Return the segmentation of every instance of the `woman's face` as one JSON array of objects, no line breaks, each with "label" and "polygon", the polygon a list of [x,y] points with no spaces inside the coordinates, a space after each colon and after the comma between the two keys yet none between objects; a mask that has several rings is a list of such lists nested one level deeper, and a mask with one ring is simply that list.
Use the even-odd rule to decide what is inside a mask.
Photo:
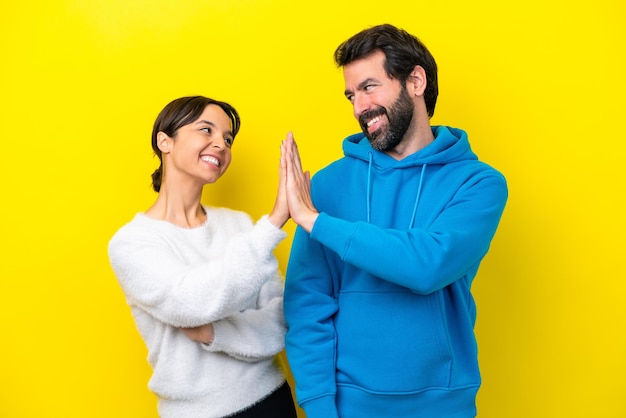
[{"label": "woman's face", "polygon": [[231,147],[233,143],[233,135],[231,131],[231,122],[228,116],[219,106],[211,104],[206,106],[203,112],[197,120],[178,129],[175,138],[168,137],[162,132],[158,135],[164,135],[166,144],[162,150],[165,160],[166,179],[168,183],[172,181],[181,182],[191,181],[202,185],[216,182],[225,173],[231,161]]}]

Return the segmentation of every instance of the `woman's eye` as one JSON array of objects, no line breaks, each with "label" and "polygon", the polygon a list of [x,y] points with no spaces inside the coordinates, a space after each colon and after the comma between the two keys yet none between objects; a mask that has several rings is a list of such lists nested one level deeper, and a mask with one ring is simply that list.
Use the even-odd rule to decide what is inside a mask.
[{"label": "woman's eye", "polygon": [[233,139],[233,138],[226,137],[225,139],[224,137],[224,140],[227,146],[232,146],[234,140]]},{"label": "woman's eye", "polygon": [[201,128],[201,131],[203,131],[209,134],[211,133],[211,128],[209,127],[208,127]]}]

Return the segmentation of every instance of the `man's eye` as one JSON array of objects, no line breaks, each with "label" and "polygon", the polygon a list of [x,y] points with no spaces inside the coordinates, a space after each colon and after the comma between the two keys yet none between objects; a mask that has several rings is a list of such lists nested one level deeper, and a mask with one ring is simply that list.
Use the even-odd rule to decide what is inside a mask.
[{"label": "man's eye", "polygon": [[354,99],[354,95],[350,94],[351,95],[346,95],[346,97],[348,100],[349,101],[352,103]]}]

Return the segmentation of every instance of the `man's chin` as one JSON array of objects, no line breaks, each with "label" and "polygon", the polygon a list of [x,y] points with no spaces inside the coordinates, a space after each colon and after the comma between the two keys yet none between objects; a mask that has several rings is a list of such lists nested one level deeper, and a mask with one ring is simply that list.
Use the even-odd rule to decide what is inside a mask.
[{"label": "man's chin", "polygon": [[384,145],[385,147],[384,135],[382,135],[380,131],[376,131],[371,133],[367,132],[364,132],[365,135],[369,142],[372,147],[373,148],[379,151],[383,151]]},{"label": "man's chin", "polygon": [[371,145],[373,149],[383,152],[387,150],[386,144],[382,142],[374,140],[375,141],[370,140],[370,145]]},{"label": "man's chin", "polygon": [[372,144],[376,142],[381,138],[382,134],[381,130],[380,129],[376,131],[371,132],[367,131],[369,130],[363,129],[364,134],[371,144]]}]

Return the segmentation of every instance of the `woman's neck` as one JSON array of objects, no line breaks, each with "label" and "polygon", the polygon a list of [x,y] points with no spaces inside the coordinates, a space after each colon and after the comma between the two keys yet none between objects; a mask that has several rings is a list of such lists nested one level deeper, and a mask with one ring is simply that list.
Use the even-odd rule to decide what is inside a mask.
[{"label": "woman's neck", "polygon": [[184,228],[191,228],[199,226],[206,222],[206,214],[201,204],[202,190],[185,193],[179,189],[175,193],[166,187],[162,187],[155,202],[145,213],[145,215],[154,219],[163,220]]}]

